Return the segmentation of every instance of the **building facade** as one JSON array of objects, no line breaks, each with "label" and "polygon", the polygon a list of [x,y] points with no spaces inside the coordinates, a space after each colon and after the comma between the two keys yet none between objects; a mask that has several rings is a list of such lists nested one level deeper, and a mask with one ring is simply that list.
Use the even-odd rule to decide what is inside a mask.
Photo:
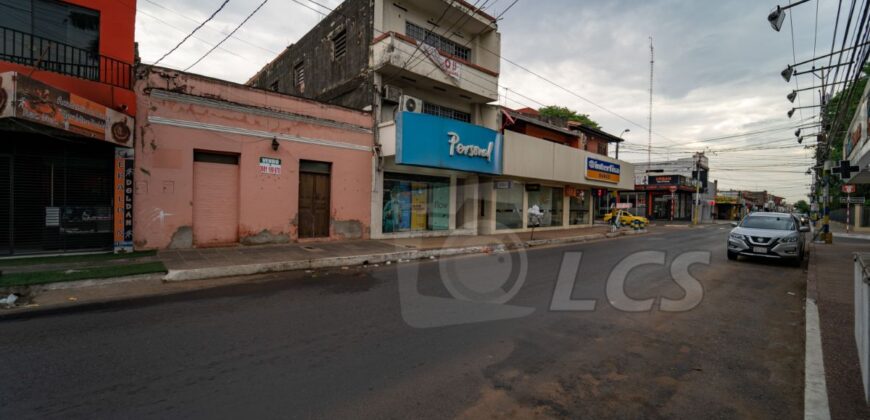
[{"label": "building facade", "polygon": [[135,1],[93,0],[0,0],[0,137],[0,190],[8,192],[0,195],[0,255],[75,252],[94,250],[132,251],[132,166],[136,104],[133,85]]},{"label": "building facade", "polygon": [[139,101],[136,131],[142,134],[137,146],[135,193],[135,243],[139,249],[205,247],[238,244],[263,244],[313,240],[361,239],[369,237],[370,208],[366,205],[371,195],[373,140],[370,113],[340,107],[159,67],[140,66],[136,85]]},{"label": "building facade", "polygon": [[636,182],[635,193],[624,195],[625,201],[631,201],[635,211],[653,219],[692,220],[694,206],[698,206],[699,222],[710,222],[715,216],[715,198],[717,190],[717,182],[709,180],[709,160],[703,153],[696,153],[693,157],[645,164],[636,164]]},{"label": "building facade", "polygon": [[[371,229],[373,238],[435,236],[529,230],[528,209],[535,205],[544,212],[540,226],[554,228],[585,224],[587,215],[582,213],[592,202],[590,186],[632,188],[633,169],[606,157],[606,144],[603,155],[584,151],[580,132],[541,129],[541,122],[528,124],[534,132],[524,132],[518,118],[509,118],[514,127],[505,130],[503,110],[489,104],[497,100],[501,42],[496,19],[464,1],[428,0],[414,1],[348,0],[248,81],[252,85],[361,109],[371,109],[376,126],[371,199]],[[573,143],[550,142],[543,136],[563,132]],[[578,203],[566,198],[569,193],[584,198]],[[596,168],[586,172],[587,163]]]}]

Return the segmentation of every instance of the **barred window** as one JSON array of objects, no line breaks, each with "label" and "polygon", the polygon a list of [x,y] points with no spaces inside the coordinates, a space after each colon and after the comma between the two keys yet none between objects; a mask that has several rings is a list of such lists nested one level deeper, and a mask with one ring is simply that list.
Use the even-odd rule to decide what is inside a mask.
[{"label": "barred window", "polygon": [[410,22],[406,22],[406,35],[416,40],[432,46],[447,53],[465,60],[469,60],[471,55],[471,50],[445,37]]},{"label": "barred window", "polygon": [[452,119],[469,123],[471,122],[471,115],[472,114],[450,108],[426,102],[424,102],[423,113]]}]

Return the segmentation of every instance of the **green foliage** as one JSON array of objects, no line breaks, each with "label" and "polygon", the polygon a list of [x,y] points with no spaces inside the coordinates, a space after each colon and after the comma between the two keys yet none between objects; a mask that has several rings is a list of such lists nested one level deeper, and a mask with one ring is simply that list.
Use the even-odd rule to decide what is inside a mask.
[{"label": "green foliage", "polygon": [[588,127],[596,129],[601,129],[600,125],[591,119],[588,114],[581,114],[566,107],[553,105],[549,106],[543,107],[538,110],[542,116],[560,118],[565,120],[578,122]]},{"label": "green foliage", "polygon": [[804,200],[799,200],[795,203],[794,207],[797,212],[809,214],[810,212],[810,205]]},{"label": "green foliage", "polygon": [[[841,91],[837,92],[829,101],[823,112],[823,120],[829,131],[827,140],[830,151],[826,159],[838,163],[843,159],[843,141],[849,135],[848,130],[859,105],[870,74],[870,64],[862,69],[862,74],[854,84],[850,80]],[[835,174],[830,174],[829,179],[830,208],[837,208],[842,207],[839,202],[840,197],[846,195],[841,193],[842,180]],[[855,196],[870,194],[870,185],[858,185]],[[822,196],[823,188],[817,188],[817,195]],[[849,99],[848,107],[843,102]],[[817,154],[823,152],[817,148]],[[837,119],[838,111],[842,112]]]}]

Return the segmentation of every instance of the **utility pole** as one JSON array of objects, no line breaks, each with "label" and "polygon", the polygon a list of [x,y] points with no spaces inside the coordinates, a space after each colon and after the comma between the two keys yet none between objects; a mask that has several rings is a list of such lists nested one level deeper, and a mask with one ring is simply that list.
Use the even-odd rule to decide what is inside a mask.
[{"label": "utility pole", "polygon": [[650,41],[650,70],[649,93],[649,106],[648,129],[648,162],[647,169],[649,169],[651,165],[652,130],[653,106],[653,98],[654,54],[653,39],[650,35],[649,39]]},{"label": "utility pole", "polygon": [[696,153],[695,166],[695,179],[696,189],[694,201],[693,212],[693,224],[698,225],[700,222],[700,187],[701,183],[700,178],[700,160],[702,156],[702,152]]}]

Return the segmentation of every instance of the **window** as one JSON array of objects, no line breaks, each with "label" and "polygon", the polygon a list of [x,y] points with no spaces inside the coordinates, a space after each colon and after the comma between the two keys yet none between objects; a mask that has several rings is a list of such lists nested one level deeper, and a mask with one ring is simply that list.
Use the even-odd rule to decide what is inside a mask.
[{"label": "window", "polygon": [[529,209],[536,205],[543,215],[539,220],[532,219],[533,215],[529,213],[529,227],[539,222],[541,227],[562,226],[563,222],[562,218],[563,212],[563,189],[554,187],[541,186],[538,191],[528,191],[528,203]]},{"label": "window", "polygon": [[450,179],[446,178],[387,173],[385,175],[382,205],[383,205],[383,233],[389,233],[415,231],[441,231],[449,229],[450,200]]},{"label": "window", "polygon": [[98,55],[99,49],[100,12],[53,0],[0,0],[0,27],[7,28],[83,50]]},{"label": "window", "polygon": [[459,58],[466,60],[470,60],[471,53],[470,49],[455,42],[447,38],[410,22],[406,22],[406,35],[416,40],[432,46],[442,51]]},{"label": "window", "polygon": [[522,183],[511,181],[495,181],[494,183],[496,190],[496,229],[521,229],[523,224],[523,216],[524,212],[523,205],[524,187]]},{"label": "window", "polygon": [[586,190],[576,191],[575,195],[571,196],[569,200],[569,225],[585,225],[590,224],[589,202],[587,199],[590,195],[590,191]]},{"label": "window", "polygon": [[471,114],[466,112],[461,111],[427,102],[424,102],[423,113],[452,119],[469,123],[471,122]]},{"label": "window", "polygon": [[333,50],[333,59],[336,60],[343,58],[346,54],[347,46],[347,34],[346,29],[342,29],[339,33],[335,34],[332,38]]},{"label": "window", "polygon": [[304,92],[305,84],[305,74],[304,61],[295,65],[293,71],[293,82],[295,87],[298,92]]},{"label": "window", "polygon": [[599,142],[597,145],[597,152],[598,154],[606,156],[608,152],[608,150],[607,143],[603,142]]},{"label": "window", "polygon": [[276,80],[271,84],[269,89],[272,91],[277,92],[279,91],[279,81]]}]

